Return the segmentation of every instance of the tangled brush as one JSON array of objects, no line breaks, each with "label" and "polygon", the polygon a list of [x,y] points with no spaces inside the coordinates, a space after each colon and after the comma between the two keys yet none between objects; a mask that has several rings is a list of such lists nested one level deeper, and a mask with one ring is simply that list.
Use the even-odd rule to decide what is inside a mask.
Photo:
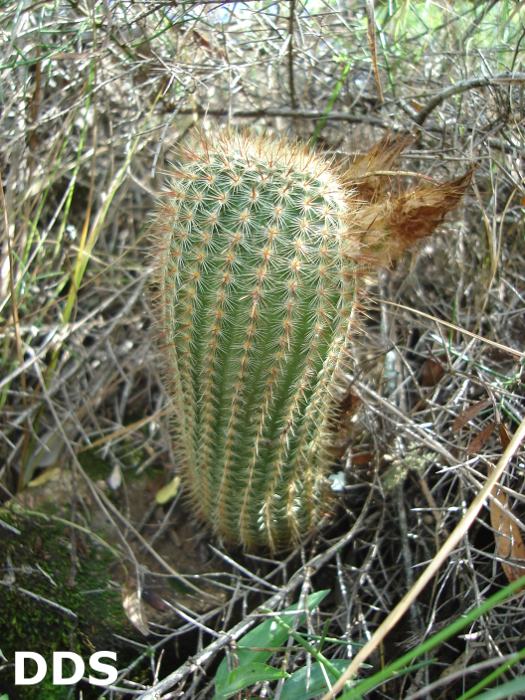
[{"label": "tangled brush", "polygon": [[330,445],[340,400],[346,389],[343,377],[355,331],[356,309],[364,278],[378,265],[387,266],[408,246],[432,233],[447,213],[458,204],[470,181],[470,173],[445,184],[419,186],[393,195],[391,168],[411,137],[384,138],[369,154],[346,166],[338,165],[300,144],[229,131],[202,137],[199,149],[186,152],[187,163],[173,173],[172,184],[152,227],[159,243],[157,280],[158,309],[169,390],[175,404],[175,434],[180,462],[196,511],[220,537],[248,548],[263,546],[271,550],[295,542],[330,510],[330,483],[326,476],[333,462]]}]

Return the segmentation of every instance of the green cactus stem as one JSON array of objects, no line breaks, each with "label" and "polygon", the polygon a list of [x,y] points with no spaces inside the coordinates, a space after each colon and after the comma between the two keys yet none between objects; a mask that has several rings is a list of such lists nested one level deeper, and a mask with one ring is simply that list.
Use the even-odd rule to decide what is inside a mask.
[{"label": "green cactus stem", "polygon": [[171,188],[152,228],[159,241],[157,286],[167,381],[175,409],[175,436],[181,468],[196,511],[218,536],[249,548],[263,546],[272,550],[297,541],[330,511],[330,490],[327,475],[333,460],[330,447],[338,401],[345,392],[344,373],[356,327],[356,308],[363,278],[377,264],[386,265],[415,239],[428,235],[459,200],[468,182],[468,176],[449,184],[411,190],[396,197],[384,192],[393,162],[408,142],[406,138],[382,140],[367,156],[346,169],[301,146],[244,133],[226,132],[203,138],[197,152],[186,152],[187,162],[173,175]]}]

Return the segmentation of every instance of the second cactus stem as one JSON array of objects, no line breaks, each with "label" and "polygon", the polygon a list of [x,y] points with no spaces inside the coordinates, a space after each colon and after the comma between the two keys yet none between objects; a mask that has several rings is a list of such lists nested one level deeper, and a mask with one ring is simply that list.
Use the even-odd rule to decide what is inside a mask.
[{"label": "second cactus stem", "polygon": [[330,446],[339,400],[346,390],[344,375],[355,330],[355,309],[363,279],[376,264],[386,265],[416,239],[429,235],[460,199],[469,181],[469,175],[451,183],[416,188],[393,197],[386,189],[394,162],[409,140],[384,138],[367,156],[343,168],[300,145],[232,131],[206,137],[176,173],[153,227],[159,241],[157,280],[167,382],[175,407],[175,437],[185,480],[196,510],[220,537],[247,547],[263,546],[271,550],[295,542],[331,510],[328,472],[332,463]]}]

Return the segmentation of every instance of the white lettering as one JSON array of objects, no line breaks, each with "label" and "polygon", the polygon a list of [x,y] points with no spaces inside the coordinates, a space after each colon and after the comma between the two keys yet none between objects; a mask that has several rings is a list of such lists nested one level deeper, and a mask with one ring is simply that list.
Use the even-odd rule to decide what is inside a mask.
[{"label": "white lettering", "polygon": [[106,658],[116,661],[117,656],[115,652],[102,651],[94,653],[90,658],[89,665],[93,670],[106,675],[106,679],[99,679],[90,675],[89,680],[90,683],[97,686],[105,686],[113,684],[117,680],[118,674],[118,670],[111,665],[99,662],[99,659]]},{"label": "white lettering", "polygon": [[[42,681],[47,673],[47,665],[45,659],[39,654],[35,652],[15,652],[15,685],[33,685]],[[25,678],[25,659],[31,659],[37,663],[37,673],[32,678]]]},{"label": "white lettering", "polygon": [[[78,682],[83,676],[85,669],[85,665],[83,660],[80,655],[72,652],[53,652],[53,685],[72,685]],[[72,676],[68,678],[63,678],[62,667],[62,663],[64,659],[70,659],[76,668]]]}]

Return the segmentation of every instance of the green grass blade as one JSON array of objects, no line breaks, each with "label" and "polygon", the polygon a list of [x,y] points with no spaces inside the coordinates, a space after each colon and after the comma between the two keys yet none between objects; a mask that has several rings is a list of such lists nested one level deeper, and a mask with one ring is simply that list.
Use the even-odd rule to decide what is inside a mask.
[{"label": "green grass blade", "polygon": [[525,647],[511,659],[502,664],[485,678],[468,691],[459,697],[458,700],[469,700],[477,694],[481,690],[494,681],[518,662],[525,658]]},{"label": "green grass blade", "polygon": [[350,60],[348,61],[345,66],[341,77],[337,83],[333,91],[327,106],[324,112],[324,116],[319,122],[309,143],[309,149],[311,150],[315,144],[331,110],[334,103],[338,96],[347,74],[351,66]]},{"label": "green grass blade", "polygon": [[525,691],[525,677],[523,676],[506,683],[496,688],[487,691],[481,694],[474,696],[474,700],[505,700],[512,696],[517,696]]},{"label": "green grass blade", "polygon": [[433,649],[461,631],[465,627],[502,602],[525,585],[525,576],[524,576],[496,593],[479,606],[463,617],[457,620],[416,648],[406,654],[373,676],[358,683],[355,688],[342,695],[340,700],[355,700],[373,688],[392,677],[418,657]]}]

